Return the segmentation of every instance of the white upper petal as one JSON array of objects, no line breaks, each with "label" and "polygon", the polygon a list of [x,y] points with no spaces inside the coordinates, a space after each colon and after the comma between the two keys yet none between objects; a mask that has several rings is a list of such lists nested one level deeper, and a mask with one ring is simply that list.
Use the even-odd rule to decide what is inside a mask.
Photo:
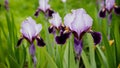
[{"label": "white upper petal", "polygon": [[115,0],[106,0],[105,4],[106,2],[106,7],[108,10],[112,9],[115,3]]},{"label": "white upper petal", "polygon": [[48,3],[49,0],[39,0],[39,6],[40,4],[39,8],[45,12],[46,10],[50,8],[50,5]]},{"label": "white upper petal", "polygon": [[52,18],[48,21],[53,25],[58,28],[62,23],[62,20],[59,14],[57,13],[53,13],[52,16],[54,18]]},{"label": "white upper petal", "polygon": [[41,24],[36,24],[36,22],[30,17],[29,17],[24,21],[23,22],[21,26],[21,30],[20,30],[23,35],[31,41],[33,36],[34,38],[38,33],[39,35],[39,31],[40,32],[42,28]]},{"label": "white upper petal", "polygon": [[67,14],[64,19],[64,21],[65,25],[69,27],[72,31],[74,31],[78,33],[79,36],[80,34],[80,33],[86,30],[92,26],[92,22],[93,22],[92,18],[87,14],[85,10],[81,8],[82,9],[72,10],[72,14]]},{"label": "white upper petal", "polygon": [[73,29],[71,27],[71,23],[72,23],[75,17],[75,15],[70,13],[68,14],[64,17],[64,22],[65,26],[70,27],[68,28]]}]

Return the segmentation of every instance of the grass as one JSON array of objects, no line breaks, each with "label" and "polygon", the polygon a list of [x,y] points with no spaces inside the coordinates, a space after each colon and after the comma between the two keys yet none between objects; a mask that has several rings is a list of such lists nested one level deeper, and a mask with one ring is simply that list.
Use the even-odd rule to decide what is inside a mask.
[{"label": "grass", "polygon": [[[79,60],[76,61],[75,58],[74,46],[73,36],[70,37],[64,45],[59,45],[54,41],[54,37],[53,35],[48,33],[48,30],[47,30],[50,25],[48,21],[47,21],[42,13],[41,12],[37,19],[35,16],[34,18],[34,14],[38,6],[38,1],[36,0],[9,0],[9,6],[10,10],[8,11],[5,10],[4,5],[4,0],[0,0],[0,47],[0,68],[34,68],[31,57],[32,58],[29,53],[29,43],[25,40],[24,40],[19,48],[16,48],[16,46],[17,42],[21,35],[20,30],[21,23],[29,16],[32,16],[36,21],[38,23],[42,24],[43,29],[42,30],[40,33],[40,36],[45,40],[46,44],[46,46],[44,47],[38,47],[35,43],[36,50],[37,64],[36,68],[85,68],[117,68],[120,63],[120,58],[119,60],[120,54],[120,19],[119,21],[120,16],[115,14],[116,13],[112,13],[112,19],[111,24],[109,27],[107,20],[107,18],[103,19],[99,18],[98,15],[99,10],[101,9],[99,3],[97,6],[96,4],[96,0],[67,0],[66,4],[63,3],[59,0],[50,0],[50,2],[51,8],[60,13],[60,15],[62,18],[62,20],[64,16],[73,9],[84,8],[89,15],[93,18],[93,23],[92,30],[101,32],[102,34],[102,42],[98,45],[94,46],[93,40],[90,34],[88,33],[83,37],[84,43],[83,50]],[[108,28],[110,28],[110,39],[115,41],[114,42],[111,46],[107,38],[108,32]],[[119,6],[120,5],[120,1],[118,0],[116,0],[116,2]]]}]

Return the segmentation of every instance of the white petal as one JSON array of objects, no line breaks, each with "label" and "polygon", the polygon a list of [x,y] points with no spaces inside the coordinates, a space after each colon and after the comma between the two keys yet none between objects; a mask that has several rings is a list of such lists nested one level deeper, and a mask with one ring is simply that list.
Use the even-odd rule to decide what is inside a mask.
[{"label": "white petal", "polygon": [[78,33],[78,35],[82,34],[80,33],[86,30],[92,26],[92,21],[93,21],[91,17],[87,14],[86,15],[86,11],[83,9],[76,9],[78,10],[74,10],[71,12],[75,14],[75,17],[71,25],[71,29],[74,31]]},{"label": "white petal", "polygon": [[41,24],[37,24],[36,27],[36,34],[35,35],[39,34],[42,29],[42,25]]},{"label": "white petal", "polygon": [[36,36],[40,31],[42,28],[43,27],[39,24],[35,24],[37,23],[30,17],[29,17],[24,21],[23,22],[21,26],[21,30],[20,30],[23,35],[31,41],[32,41],[32,38]]},{"label": "white petal", "polygon": [[39,0],[39,6],[40,4],[39,8],[45,12],[46,10],[50,8],[50,5],[48,3],[49,0]]},{"label": "white petal", "polygon": [[106,7],[110,12],[110,9],[112,9],[115,3],[115,0],[106,0],[105,4],[106,2]]},{"label": "white petal", "polygon": [[64,22],[65,26],[69,27],[71,30],[71,24],[73,21],[75,17],[75,15],[73,14],[69,14],[71,13],[67,14],[64,18]]},{"label": "white petal", "polygon": [[59,14],[58,13],[54,13],[52,14],[53,18],[48,21],[53,25],[58,28],[61,24],[62,22],[62,20]]}]

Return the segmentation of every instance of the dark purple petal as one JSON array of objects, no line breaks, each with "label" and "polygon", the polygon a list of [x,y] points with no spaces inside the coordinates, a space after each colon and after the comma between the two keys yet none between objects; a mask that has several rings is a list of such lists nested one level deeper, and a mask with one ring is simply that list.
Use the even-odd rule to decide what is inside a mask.
[{"label": "dark purple petal", "polygon": [[34,16],[38,17],[40,10],[39,8],[38,8],[35,13]]},{"label": "dark purple petal", "polygon": [[59,44],[65,44],[66,40],[69,38],[70,34],[70,32],[66,33],[61,33],[61,35],[60,36],[56,36],[55,39],[58,45]]},{"label": "dark purple petal", "polygon": [[36,38],[37,42],[37,45],[42,47],[45,46],[45,43],[42,38]]},{"label": "dark purple petal", "polygon": [[81,54],[82,50],[82,45],[83,45],[81,40],[80,40],[76,38],[74,38],[74,46],[75,52],[77,55],[78,56]]},{"label": "dark purple petal", "polygon": [[102,38],[101,33],[99,32],[91,32],[92,38],[93,36],[94,44],[96,45],[100,43]]},{"label": "dark purple petal", "polygon": [[19,47],[21,43],[24,38],[23,37],[19,39],[17,43],[17,47]]},{"label": "dark purple petal", "polygon": [[116,7],[115,6],[114,11],[116,14],[120,14],[120,7]]},{"label": "dark purple petal", "polygon": [[56,31],[55,32],[55,27],[54,26],[50,26],[48,29],[49,33],[55,33]]},{"label": "dark purple petal", "polygon": [[48,17],[52,17],[52,14],[55,12],[53,10],[49,9],[47,11],[47,15]]},{"label": "dark purple petal", "polygon": [[99,12],[99,16],[102,18],[106,17],[106,9],[104,8]]},{"label": "dark purple petal", "polygon": [[29,50],[31,56],[35,56],[35,48],[34,44],[31,44]]}]

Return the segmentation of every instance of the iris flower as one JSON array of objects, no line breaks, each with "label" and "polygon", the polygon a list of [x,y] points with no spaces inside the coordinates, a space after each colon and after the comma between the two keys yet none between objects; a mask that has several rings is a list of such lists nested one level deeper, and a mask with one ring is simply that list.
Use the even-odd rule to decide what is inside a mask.
[{"label": "iris flower", "polygon": [[115,4],[115,0],[105,0],[105,3],[102,9],[100,10],[99,15],[100,17],[104,18],[106,16],[106,12],[108,12],[108,14],[110,14],[114,8],[114,12],[117,14],[120,14],[120,7]]},{"label": "iris flower", "polygon": [[22,33],[22,37],[18,40],[17,47],[21,44],[22,40],[25,39],[30,43],[30,46],[29,51],[32,57],[34,64],[36,64],[35,50],[35,47],[33,43],[36,38],[37,44],[38,46],[43,47],[45,44],[43,40],[39,35],[40,31],[42,30],[42,28],[41,24],[36,24],[36,22],[30,17],[29,17],[24,21],[22,22],[24,23],[22,23],[20,32]]},{"label": "iris flower", "polygon": [[49,4],[48,3],[49,0],[39,0],[39,6],[35,13],[35,16],[38,16],[40,11],[41,12],[42,12],[46,15],[44,16],[50,17],[53,15],[51,14],[55,12],[52,10],[51,9]]},{"label": "iris flower", "polygon": [[[57,43],[60,44],[64,44],[71,34],[75,35],[74,36],[74,48],[77,55],[80,55],[82,51],[82,47],[83,46],[82,42],[83,44],[82,39],[83,35],[88,32],[89,34],[90,32],[93,38],[95,46],[96,45],[99,43],[100,43],[101,39],[101,34],[99,32],[95,32],[91,30],[92,25],[93,21],[91,17],[87,14],[85,10],[81,8],[82,9],[72,10],[72,13],[68,13],[64,18],[64,27],[62,24],[62,28],[59,30],[61,31],[59,36],[56,36],[55,38]],[[55,23],[57,23],[59,22],[54,20],[56,19],[53,19]]]},{"label": "iris flower", "polygon": [[[58,44],[64,44],[65,43],[67,38],[69,37],[70,33],[67,33],[67,31],[64,35],[63,33],[65,29],[64,25],[62,24],[62,20],[59,14],[60,13],[54,13],[53,12],[52,17],[49,21],[51,25],[48,29],[49,33],[50,33],[54,34],[55,38],[55,40],[56,40]],[[58,35],[57,37],[56,34],[57,30],[60,34],[60,36],[64,37],[61,39],[60,40]],[[66,37],[66,38],[65,39],[65,37]]]}]

